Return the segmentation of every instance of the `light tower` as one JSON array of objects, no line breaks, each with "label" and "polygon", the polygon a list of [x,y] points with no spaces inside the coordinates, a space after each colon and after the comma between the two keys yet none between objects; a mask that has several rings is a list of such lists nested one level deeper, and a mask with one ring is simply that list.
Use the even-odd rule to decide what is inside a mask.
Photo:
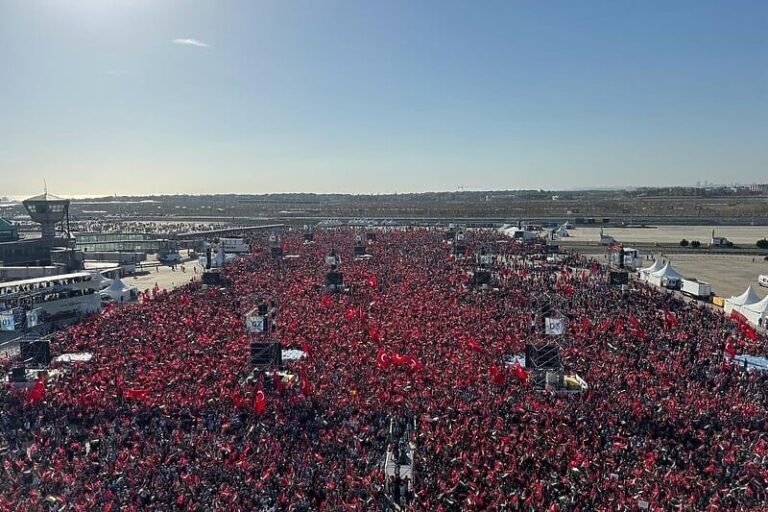
[{"label": "light tower", "polygon": [[[41,225],[42,238],[48,240],[56,239],[56,225],[65,220],[69,221],[69,212],[70,200],[61,198],[48,193],[44,193],[21,202],[33,221]],[[67,226],[67,231],[69,234],[69,226]]]}]

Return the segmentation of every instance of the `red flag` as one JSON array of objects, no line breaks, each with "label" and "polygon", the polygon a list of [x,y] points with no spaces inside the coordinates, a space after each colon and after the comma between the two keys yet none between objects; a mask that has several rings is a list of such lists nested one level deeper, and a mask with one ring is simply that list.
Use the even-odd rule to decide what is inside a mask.
[{"label": "red flag", "polygon": [[408,358],[399,354],[395,352],[392,356],[392,363],[396,366],[402,366],[408,362]]},{"label": "red flag", "polygon": [[262,384],[260,381],[256,394],[253,409],[254,407],[254,412],[258,415],[262,415],[266,409],[266,402]]},{"label": "red flag", "polygon": [[735,320],[741,324],[749,322],[748,321],[748,319],[741,313],[735,309],[734,308],[731,312],[731,318]]},{"label": "red flag", "polygon": [[272,374],[273,381],[273,385],[275,389],[278,394],[281,394],[283,390],[283,386],[282,377],[278,372],[274,371]]},{"label": "red flag", "polygon": [[375,342],[379,342],[381,339],[377,329],[375,327],[371,327],[369,330],[369,336],[371,340]]},{"label": "red flag", "polygon": [[371,288],[377,288],[378,284],[378,282],[376,276],[372,276],[368,278],[367,283]]},{"label": "red flag", "polygon": [[495,364],[491,364],[489,371],[490,377],[492,382],[497,385],[503,385],[505,381],[504,375]]},{"label": "red flag", "polygon": [[302,370],[301,375],[302,384],[301,387],[301,392],[304,397],[309,396],[311,392],[311,384],[307,376],[305,371]]},{"label": "red flag", "polygon": [[615,330],[614,329],[615,334],[623,334],[624,330],[624,323],[622,318],[618,318],[615,322],[614,326]]},{"label": "red flag", "polygon": [[638,329],[640,328],[640,324],[637,318],[634,314],[630,314],[629,321],[633,328]]},{"label": "red flag", "polygon": [[124,398],[133,398],[143,400],[147,397],[150,391],[149,389],[144,388],[142,389],[129,389],[124,392]]},{"label": "red flag", "polygon": [[679,323],[677,317],[673,314],[667,311],[664,311],[664,315],[665,321],[668,325],[672,327],[676,327]]},{"label": "red flag", "polygon": [[481,352],[483,349],[481,345],[477,343],[475,339],[474,338],[470,338],[467,343],[470,349],[477,352]]},{"label": "red flag", "polygon": [[333,303],[333,300],[330,295],[324,295],[322,299],[321,300],[321,305],[326,308],[330,307]]},{"label": "red flag", "polygon": [[515,361],[514,371],[515,375],[519,380],[523,382],[527,382],[528,378],[528,372],[520,365],[519,361]]},{"label": "red flag", "polygon": [[378,353],[376,358],[377,362],[382,369],[386,369],[391,365],[391,361],[389,356],[384,349],[379,349]]},{"label": "red flag", "polygon": [[590,330],[591,326],[591,322],[589,318],[585,316],[586,317],[582,317],[581,321],[581,325],[582,331],[586,332]]},{"label": "red flag", "polygon": [[746,322],[741,323],[739,328],[742,334],[748,338],[753,341],[757,340],[757,335],[753,328]]},{"label": "red flag", "polygon": [[44,399],[45,395],[45,384],[41,376],[37,380],[34,387],[28,394],[26,398],[26,402],[32,404],[38,403]]},{"label": "red flag", "polygon": [[734,345],[732,339],[729,338],[726,343],[725,348],[725,352],[730,358],[734,358],[736,355],[736,350]]},{"label": "red flag", "polygon": [[408,357],[408,363],[407,363],[410,369],[415,372],[419,371],[423,369],[424,369],[424,364],[422,363],[417,359],[413,357]]},{"label": "red flag", "polygon": [[238,409],[245,408],[246,404],[244,399],[237,388],[232,391],[231,396],[234,408]]}]

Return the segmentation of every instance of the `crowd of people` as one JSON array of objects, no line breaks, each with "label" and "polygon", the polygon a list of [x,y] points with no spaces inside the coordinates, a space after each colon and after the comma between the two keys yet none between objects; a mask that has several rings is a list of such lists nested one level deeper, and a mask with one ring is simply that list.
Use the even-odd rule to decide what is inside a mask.
[{"label": "crowd of people", "polygon": [[[206,288],[198,281],[171,291],[149,290],[141,303],[107,310],[56,336],[53,353],[91,352],[90,362],[61,364],[30,391],[0,389],[0,510],[155,511],[379,510],[387,508],[383,466],[391,417],[414,417],[416,432],[412,509],[434,511],[757,510],[768,506],[768,375],[743,369],[732,358],[737,353],[766,354],[766,336],[745,336],[738,324],[712,309],[634,281],[628,292],[608,286],[607,269],[577,254],[549,263],[540,244],[522,244],[486,230],[467,233],[467,257],[457,261],[439,229],[386,229],[367,247],[373,258],[353,259],[354,231],[318,229],[311,244],[296,232],[283,236],[285,259],[274,259],[265,240],[253,239],[253,255],[226,266],[227,288]],[[505,363],[525,350],[526,344],[546,339],[535,318],[537,296],[557,297],[555,312],[568,318],[562,338],[565,371],[578,373],[590,386],[583,394],[535,390],[523,369]],[[285,363],[286,378],[252,375],[243,315],[262,300],[277,305],[273,336],[286,347],[304,351],[304,359]],[[495,289],[475,290],[467,284],[481,246],[495,256]],[[333,249],[339,252],[348,293],[329,295],[324,288],[325,256]]]}]

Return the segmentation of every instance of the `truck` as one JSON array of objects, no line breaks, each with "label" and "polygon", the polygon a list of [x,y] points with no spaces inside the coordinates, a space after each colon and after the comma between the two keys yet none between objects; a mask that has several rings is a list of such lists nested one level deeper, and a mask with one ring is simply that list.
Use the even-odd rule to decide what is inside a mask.
[{"label": "truck", "polygon": [[709,299],[711,295],[711,286],[709,283],[693,279],[683,278],[681,290],[684,295],[700,299]]}]

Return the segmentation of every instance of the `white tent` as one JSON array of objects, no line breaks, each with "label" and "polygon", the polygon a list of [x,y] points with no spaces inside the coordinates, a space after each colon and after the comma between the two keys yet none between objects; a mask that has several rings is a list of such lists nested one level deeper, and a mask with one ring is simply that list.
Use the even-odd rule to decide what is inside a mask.
[{"label": "white tent", "polygon": [[90,272],[94,276],[93,279],[98,283],[100,291],[108,287],[113,283],[113,280],[106,277],[100,272]]},{"label": "white tent", "polygon": [[753,326],[765,327],[768,320],[768,295],[767,297],[758,302],[734,308],[738,310]]},{"label": "white tent", "polygon": [[684,277],[672,267],[671,263],[668,262],[662,269],[647,275],[647,280],[648,282],[657,286],[666,286],[675,281],[681,281]]},{"label": "white tent", "polygon": [[558,238],[565,238],[570,236],[565,223],[558,228],[554,231],[553,235]]},{"label": "white tent", "polygon": [[652,266],[645,268],[639,270],[639,276],[641,281],[646,281],[649,275],[658,271],[664,267],[659,260],[655,260]]},{"label": "white tent", "polygon": [[136,286],[126,285],[118,276],[109,287],[101,292],[102,297],[106,296],[111,298],[117,302],[120,303],[128,302],[138,297],[138,290]]},{"label": "white tent", "polygon": [[727,316],[729,315],[733,309],[748,305],[757,303],[760,301],[760,297],[756,294],[750,285],[744,293],[738,296],[734,296],[726,299],[724,305],[724,310]]}]

